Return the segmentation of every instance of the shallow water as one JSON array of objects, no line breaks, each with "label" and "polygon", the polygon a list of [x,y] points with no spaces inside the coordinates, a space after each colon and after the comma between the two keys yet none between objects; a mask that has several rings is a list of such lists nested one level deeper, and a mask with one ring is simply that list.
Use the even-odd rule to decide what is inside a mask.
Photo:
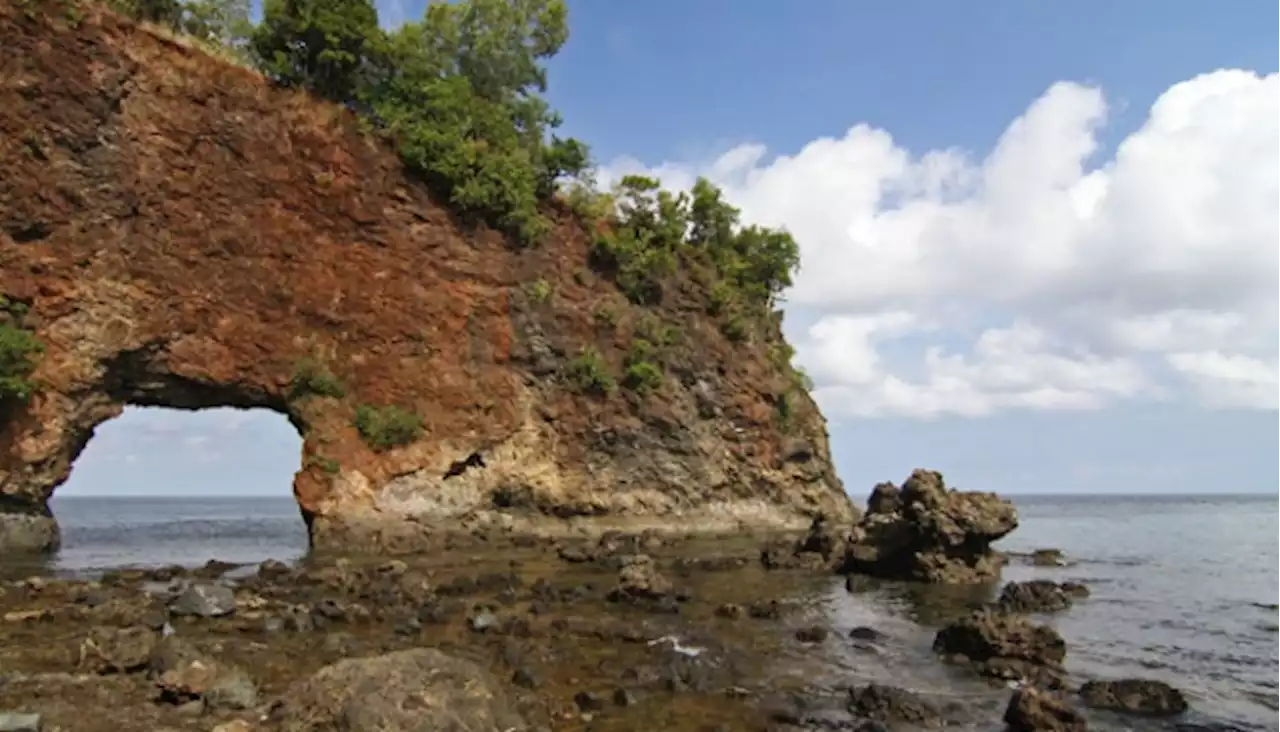
[{"label": "shallow water", "polygon": [[[1225,723],[1248,729],[1276,729],[1277,683],[1280,657],[1277,653],[1277,497],[1076,497],[1016,497],[1022,527],[1000,545],[1011,552],[1050,546],[1064,550],[1073,563],[1064,568],[1041,568],[1012,563],[1004,579],[1049,578],[1084,582],[1092,588],[1092,598],[1051,619],[1069,643],[1068,668],[1080,678],[1137,676],[1161,678],[1189,692],[1194,712],[1184,721]],[[949,699],[972,712],[976,728],[988,728],[1008,694],[939,663],[929,649],[935,627],[985,596],[980,593],[877,584],[851,595],[837,578],[815,578],[787,590],[806,610],[788,624],[822,623],[841,635],[854,626],[868,625],[886,633],[886,640],[875,644],[829,643],[817,648],[768,642],[773,683],[831,689],[862,681],[886,682]],[[300,557],[306,550],[305,529],[289,499],[64,499],[54,503],[64,534],[64,548],[49,568],[63,574],[125,565],[200,564],[212,557],[234,562]],[[758,587],[744,586],[741,572],[701,577],[696,592],[701,597],[743,602],[779,589],[761,573]],[[681,642],[707,647],[710,663],[729,641],[704,628],[684,635]],[[1090,720],[1100,729],[1162,729],[1162,723],[1137,723],[1101,715]]]}]

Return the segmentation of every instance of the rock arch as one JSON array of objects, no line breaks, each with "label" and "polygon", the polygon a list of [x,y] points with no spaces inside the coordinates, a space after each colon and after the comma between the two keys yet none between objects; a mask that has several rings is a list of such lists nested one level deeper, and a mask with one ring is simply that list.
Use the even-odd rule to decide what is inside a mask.
[{"label": "rock arch", "polygon": [[[0,2],[6,84],[0,87],[0,294],[27,307],[23,322],[45,345],[33,397],[0,412],[0,549],[49,545],[47,500],[96,426],[130,403],[172,407],[259,406],[285,413],[303,436],[303,462],[293,487],[316,546],[412,549],[448,533],[484,530],[555,532],[648,525],[675,530],[734,531],[744,527],[804,528],[816,513],[847,520],[855,511],[831,465],[824,420],[806,394],[785,401],[785,428],[776,415],[792,384],[767,344],[780,340],[776,322],[760,341],[733,343],[707,313],[705,284],[681,273],[663,307],[636,308],[588,267],[589,237],[565,211],[543,247],[515,249],[495,233],[462,226],[404,173],[392,150],[365,137],[348,113],[297,93],[273,89],[261,77],[96,11],[75,26],[29,20]],[[647,320],[679,326],[684,338],[669,348],[662,385],[644,396],[621,389],[605,398],[576,392],[560,375],[584,345],[591,345],[618,374],[638,327]],[[394,445],[371,445],[355,426],[363,409],[400,408],[418,422],[410,439]],[[299,374],[309,369],[323,377],[319,388],[298,389]],[[597,314],[613,312],[608,328]],[[528,295],[534,281],[544,296]]]}]

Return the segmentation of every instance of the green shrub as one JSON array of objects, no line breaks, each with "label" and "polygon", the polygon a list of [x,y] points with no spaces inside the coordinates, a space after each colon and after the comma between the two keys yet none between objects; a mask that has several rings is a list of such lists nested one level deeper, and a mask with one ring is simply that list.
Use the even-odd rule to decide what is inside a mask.
[{"label": "green shrub", "polygon": [[608,365],[598,351],[590,346],[586,346],[579,352],[578,356],[567,363],[565,371],[566,376],[570,382],[578,391],[601,396],[607,395],[616,389],[616,382],[609,370]]},{"label": "green shrub", "polygon": [[777,396],[774,404],[775,412],[778,422],[779,427],[785,432],[789,431],[794,427],[795,407],[793,400],[793,395],[789,392],[784,392]]},{"label": "green shrub", "polygon": [[326,474],[335,475],[339,473],[341,469],[340,463],[334,459],[317,455],[313,455],[308,458],[308,463],[317,467]]},{"label": "green shrub", "polygon": [[313,358],[306,358],[299,361],[295,366],[290,386],[289,398],[300,398],[311,395],[339,398],[344,397],[346,392],[344,384],[328,370],[324,364]]},{"label": "green shrub", "polygon": [[317,94],[339,102],[346,102],[355,98],[363,83],[359,73],[366,70],[369,53],[380,43],[381,36],[376,9],[370,0],[263,0],[263,21],[254,30],[249,40],[252,55],[260,70],[278,83],[306,88]]},{"label": "green shrub", "polygon": [[735,313],[721,324],[721,329],[723,333],[730,341],[737,342],[743,342],[749,339],[750,335],[750,324],[746,317],[739,313]]},{"label": "green shrub", "polygon": [[663,369],[657,361],[657,348],[649,340],[638,338],[632,341],[629,351],[624,361],[624,386],[640,394],[644,394],[660,386],[663,376]]},{"label": "green shrub", "polygon": [[418,439],[422,432],[422,421],[416,414],[397,406],[391,405],[380,407],[361,405],[356,411],[354,425],[362,438],[368,445],[376,450],[383,450],[408,444]]},{"label": "green shrub", "polygon": [[531,283],[528,283],[525,287],[525,291],[530,301],[536,304],[541,304],[550,300],[553,291],[551,284],[545,279],[540,278]]},{"label": "green shrub", "polygon": [[593,312],[593,318],[598,326],[609,328],[615,328],[618,321],[618,315],[616,310],[611,306],[606,304],[601,306]]},{"label": "green shrub", "polygon": [[29,331],[8,323],[0,322],[0,402],[11,399],[26,400],[38,387],[29,377],[37,366],[39,358],[44,352],[44,345]]}]

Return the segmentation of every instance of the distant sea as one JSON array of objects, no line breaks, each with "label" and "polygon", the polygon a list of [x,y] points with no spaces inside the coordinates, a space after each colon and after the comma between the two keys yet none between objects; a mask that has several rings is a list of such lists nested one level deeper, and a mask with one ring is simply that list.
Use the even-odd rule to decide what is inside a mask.
[{"label": "distant sea", "polygon": [[[1138,676],[1164,679],[1189,693],[1197,719],[1231,728],[1277,729],[1278,624],[1280,504],[1276,496],[1015,496],[1021,527],[999,545],[1014,552],[1047,547],[1062,549],[1074,564],[1063,568],[1039,568],[1012,564],[1004,570],[1006,580],[1040,577],[1085,582],[1093,597],[1051,620],[1068,641],[1068,669],[1086,678]],[[308,541],[297,507],[290,498],[65,498],[55,498],[54,509],[63,530],[64,547],[49,569],[63,573],[79,573],[124,565],[199,564],[213,558],[236,562],[301,558]],[[890,596],[832,596],[833,623],[855,620],[889,626],[905,624],[904,611]],[[904,631],[924,647],[903,662],[924,669],[929,628]]]}]

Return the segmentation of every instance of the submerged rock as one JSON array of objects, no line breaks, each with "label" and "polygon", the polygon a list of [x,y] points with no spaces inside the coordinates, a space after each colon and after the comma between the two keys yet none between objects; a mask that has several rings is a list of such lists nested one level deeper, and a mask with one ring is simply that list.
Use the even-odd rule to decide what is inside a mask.
[{"label": "submerged rock", "polygon": [[885,578],[947,584],[967,584],[987,581],[997,576],[1003,560],[989,545],[1018,527],[1017,514],[1012,504],[991,493],[957,491],[947,488],[940,472],[916,469],[900,489],[888,483],[877,485],[869,499],[867,512],[851,531],[842,566],[843,571],[861,573]]},{"label": "submerged rock", "polygon": [[1015,613],[1048,613],[1067,609],[1072,606],[1075,598],[1088,596],[1088,590],[1082,585],[1075,583],[1059,583],[1048,580],[1034,580],[1022,582],[1010,582],[1003,587],[996,605],[1000,611]]},{"label": "submerged rock", "polygon": [[954,660],[972,663],[980,673],[991,677],[1011,680],[1034,679],[1053,687],[1061,685],[1060,670],[1066,655],[1066,645],[1061,636],[1052,627],[1035,624],[1023,616],[981,610],[951,623],[939,630],[933,643],[933,650]]},{"label": "submerged rock", "polygon": [[1065,701],[1047,692],[1031,687],[1025,687],[1014,692],[1006,709],[1003,719],[1010,732],[1086,732],[1087,724],[1082,714],[1068,705]]},{"label": "submerged rock", "polygon": [[1085,704],[1093,708],[1149,716],[1173,716],[1186,711],[1189,707],[1183,694],[1171,685],[1160,681],[1140,679],[1124,679],[1108,681],[1091,681],[1084,684],[1079,693]]},{"label": "submerged rock", "polygon": [[410,732],[456,729],[472,732],[505,732],[526,727],[507,699],[500,684],[479,666],[431,648],[418,648],[377,656],[344,660],[322,668],[309,679],[298,683],[285,692],[282,705],[275,713],[281,732],[312,732],[323,729],[346,730],[353,732]]},{"label": "submerged rock", "polygon": [[913,692],[882,684],[871,684],[850,689],[847,707],[849,712],[856,717],[886,722],[900,722],[915,726],[933,727],[938,725],[941,719],[937,708]]},{"label": "submerged rock", "polygon": [[1030,556],[1031,563],[1037,566],[1047,567],[1052,566],[1067,566],[1068,563],[1063,552],[1059,549],[1047,548],[1041,548],[1033,551]]},{"label": "submerged rock", "polygon": [[664,598],[672,594],[673,588],[669,580],[657,571],[656,562],[647,555],[640,554],[623,558],[616,586],[610,591],[608,598],[615,602],[644,599],[653,600]]}]

